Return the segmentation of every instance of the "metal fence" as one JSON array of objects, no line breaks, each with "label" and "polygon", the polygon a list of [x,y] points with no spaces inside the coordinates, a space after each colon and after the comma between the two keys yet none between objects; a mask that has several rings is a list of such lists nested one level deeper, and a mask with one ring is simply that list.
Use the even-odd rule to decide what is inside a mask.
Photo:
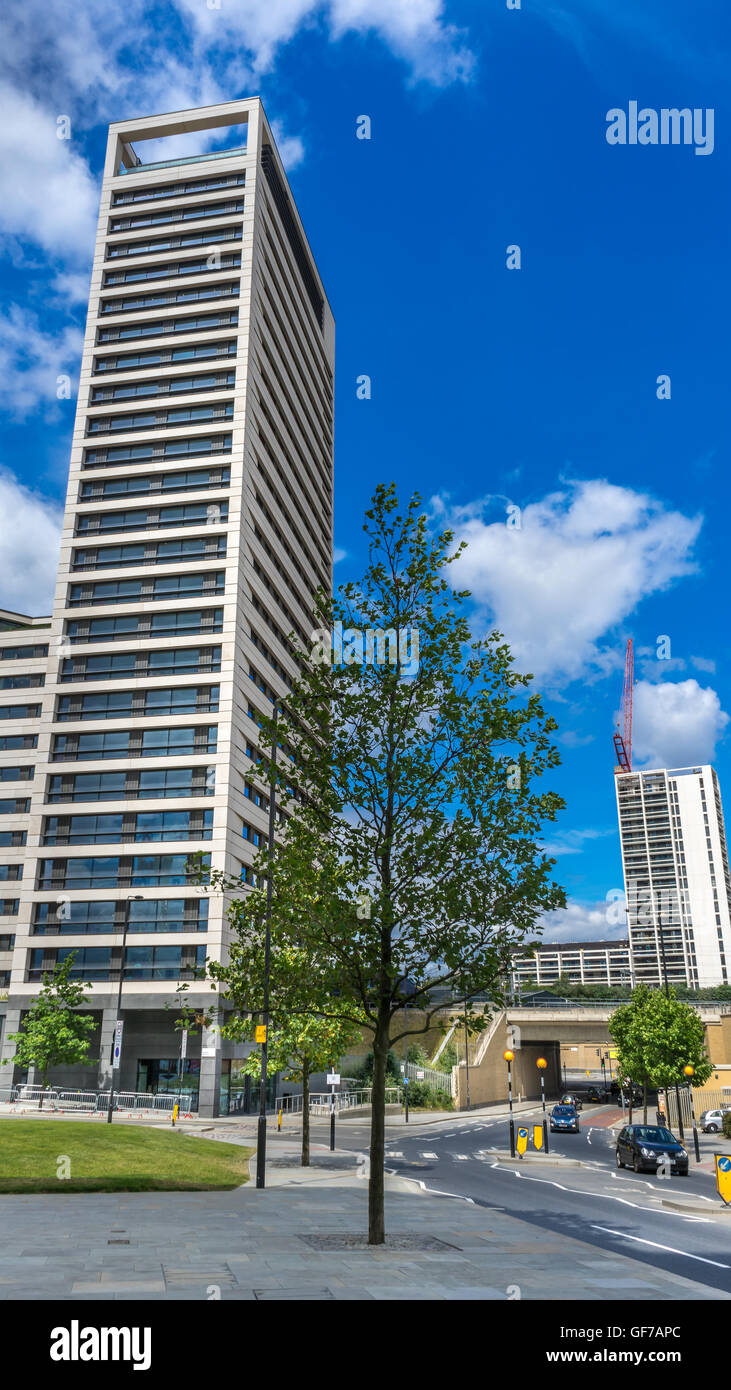
[{"label": "metal fence", "polygon": [[[693,1106],[697,1123],[704,1111],[713,1110],[731,1110],[731,1089],[712,1091],[706,1090],[702,1092],[696,1091],[693,1096]],[[667,1115],[670,1128],[677,1128],[678,1123],[677,1102],[674,1088],[669,1088],[666,1095]],[[688,1128],[691,1124],[690,1104],[687,1087],[680,1087],[680,1107],[683,1125]]]},{"label": "metal fence", "polygon": [[[65,1113],[106,1114],[109,1108],[110,1092],[88,1091],[74,1089],[48,1088],[24,1084],[0,1089],[0,1103],[11,1105],[15,1113],[24,1113],[29,1110]],[[188,1092],[176,1093],[142,1093],[115,1090],[113,1107],[115,1112],[133,1114],[171,1113],[174,1105],[179,1102],[182,1111],[191,1110],[191,1102],[197,1102],[197,1097]]]},{"label": "metal fence", "polygon": [[[362,1088],[354,1090],[337,1091],[334,1096],[336,1114],[371,1104],[372,1096],[372,1088]],[[309,1111],[311,1116],[329,1115],[332,1101],[331,1092],[309,1092]],[[303,1110],[303,1096],[300,1094],[277,1097],[275,1107],[278,1112],[281,1108],[283,1114],[292,1115],[301,1114]],[[401,1100],[401,1087],[386,1088],[386,1104],[399,1104]]]},{"label": "metal fence", "polygon": [[409,1082],[417,1082],[426,1086],[435,1091],[444,1091],[451,1097],[453,1093],[451,1073],[444,1072],[410,1062],[406,1062],[406,1072]]}]

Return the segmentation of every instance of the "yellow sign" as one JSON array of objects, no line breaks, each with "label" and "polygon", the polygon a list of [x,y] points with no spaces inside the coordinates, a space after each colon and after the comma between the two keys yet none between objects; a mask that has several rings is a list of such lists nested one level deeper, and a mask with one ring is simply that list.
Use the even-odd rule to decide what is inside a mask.
[{"label": "yellow sign", "polygon": [[533,1142],[535,1150],[541,1150],[543,1146],[543,1129],[542,1124],[537,1124],[533,1126]]},{"label": "yellow sign", "polygon": [[718,1193],[726,1205],[731,1205],[731,1158],[726,1155],[714,1154],[715,1169]]},{"label": "yellow sign", "polygon": [[267,1039],[267,1032],[266,1025],[256,1025],[255,1032],[255,1039],[256,1043],[265,1043]]},{"label": "yellow sign", "polygon": [[526,1152],[528,1141],[528,1132],[526,1128],[520,1127],[517,1133],[517,1150],[520,1155],[524,1154]]},{"label": "yellow sign", "polygon": [[176,1122],[179,1114],[179,1104],[176,1102],[173,1107],[172,1116],[172,1120],[173,1126]]}]

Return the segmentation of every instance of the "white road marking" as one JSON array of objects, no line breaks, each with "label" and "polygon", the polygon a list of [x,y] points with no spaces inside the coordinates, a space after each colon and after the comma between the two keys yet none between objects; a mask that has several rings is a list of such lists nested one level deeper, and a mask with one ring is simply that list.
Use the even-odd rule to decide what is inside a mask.
[{"label": "white road marking", "polygon": [[599,1226],[593,1226],[593,1228],[619,1237],[623,1239],[640,1243],[668,1252],[721,1268],[730,1269],[729,1265],[667,1246],[645,1239]]},{"label": "white road marking", "polygon": [[463,1154],[453,1154],[452,1156],[454,1160],[459,1161],[467,1161],[471,1155]]},{"label": "white road marking", "polygon": [[434,1152],[423,1151],[420,1156],[424,1159],[438,1159],[438,1154]]},{"label": "white road marking", "polygon": [[389,1151],[387,1155],[388,1158],[394,1158],[403,1159],[404,1156],[403,1151]]}]

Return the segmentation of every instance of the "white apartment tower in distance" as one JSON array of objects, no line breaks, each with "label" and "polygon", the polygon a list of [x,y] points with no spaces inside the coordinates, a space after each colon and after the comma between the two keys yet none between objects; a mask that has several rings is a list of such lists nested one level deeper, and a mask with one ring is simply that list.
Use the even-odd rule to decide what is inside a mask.
[{"label": "white apartment tower in distance", "polygon": [[720,789],[714,768],[708,765],[694,767],[618,772],[615,777],[633,976],[638,983],[658,984],[664,982],[663,954],[668,981],[702,989],[728,983],[731,960],[731,879]]},{"label": "white apartment tower in distance", "polygon": [[[313,592],[332,583],[334,323],[261,102],[253,99],[116,123],[109,130],[54,608],[50,621],[0,613],[0,871],[13,912],[0,918],[2,1056],[14,1056],[10,1037],[54,963],[75,951],[74,974],[86,980],[99,1027],[91,1050],[99,1064],[51,1073],[56,1084],[108,1089],[118,984],[122,967],[124,1035],[120,1087],[135,1092],[177,1089],[179,1035],[173,1027],[176,982],[191,980],[186,1002],[197,1008],[216,1001],[193,974],[205,958],[222,959],[228,939],[223,900],[190,883],[187,859],[201,852],[212,867],[245,879],[267,824],[267,804],[248,780],[257,760],[258,720],[296,675],[288,635],[309,643]],[[241,1104],[236,1062],[244,1054],[212,1028],[190,1037],[183,1079],[184,1097],[208,1116]],[[145,162],[145,141],[191,134],[192,154],[160,148]],[[229,147],[201,154],[194,135],[226,127]],[[17,1068],[4,1066],[0,1086],[23,1079]],[[120,950],[126,915],[129,923],[125,961]]]}]

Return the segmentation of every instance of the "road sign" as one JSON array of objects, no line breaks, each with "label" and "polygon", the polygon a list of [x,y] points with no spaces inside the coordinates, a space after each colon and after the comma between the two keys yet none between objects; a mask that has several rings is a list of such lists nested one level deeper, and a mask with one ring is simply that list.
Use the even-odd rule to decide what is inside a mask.
[{"label": "road sign", "polygon": [[521,1029],[516,1025],[510,1023],[509,1030],[511,1035],[510,1040],[510,1048],[513,1050],[520,1050],[521,1046]]},{"label": "road sign", "polygon": [[339,1086],[341,1082],[341,1074],[333,1072],[327,1074],[326,1081],[327,1085],[332,1086]]},{"label": "road sign", "polygon": [[425,1076],[425,1074],[424,1070],[417,1070],[417,1080],[423,1080]]},{"label": "road sign", "polygon": [[187,1054],[188,1029],[182,1031],[181,1038],[181,1043],[180,1054],[181,1060],[186,1058]]},{"label": "road sign", "polygon": [[124,1025],[122,1020],[118,1020],[115,1026],[113,1056],[113,1069],[118,1069],[120,1065],[121,1052],[122,1046],[123,1029]]},{"label": "road sign", "polygon": [[520,1127],[517,1133],[517,1150],[520,1155],[524,1154],[527,1148],[528,1138],[528,1131],[526,1128]]},{"label": "road sign", "polygon": [[541,1150],[543,1147],[543,1128],[542,1124],[533,1125],[533,1142],[535,1150]]},{"label": "road sign", "polygon": [[256,1025],[255,1032],[255,1042],[262,1044],[267,1042],[267,1030],[266,1025]]},{"label": "road sign", "polygon": [[720,1196],[726,1205],[731,1205],[731,1158],[725,1155],[714,1154],[717,1188]]}]

